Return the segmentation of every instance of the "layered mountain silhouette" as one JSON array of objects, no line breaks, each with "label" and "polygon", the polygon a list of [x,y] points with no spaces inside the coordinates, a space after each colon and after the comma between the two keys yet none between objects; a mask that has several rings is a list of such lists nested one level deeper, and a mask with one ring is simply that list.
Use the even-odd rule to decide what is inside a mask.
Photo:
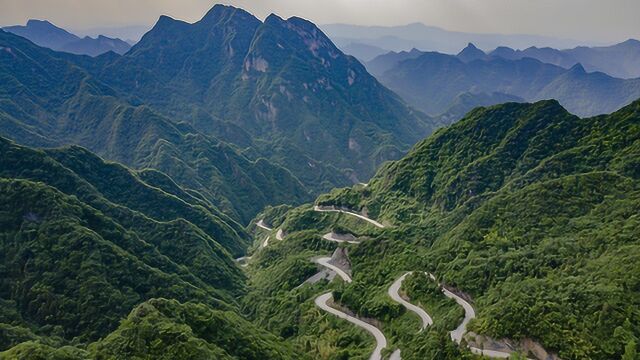
[{"label": "layered mountain silhouette", "polygon": [[518,34],[503,34],[471,33],[451,31],[434,26],[430,26],[420,23],[414,23],[400,26],[364,26],[345,24],[329,24],[320,26],[337,45],[347,53],[357,57],[363,61],[368,61],[369,52],[361,52],[360,49],[371,46],[389,51],[407,51],[412,48],[425,49],[451,54],[455,54],[468,43],[472,42],[482,49],[494,49],[500,46],[507,46],[520,49],[531,46],[559,48],[563,49],[583,45],[580,41],[534,35]]},{"label": "layered mountain silhouette", "polygon": [[[496,104],[504,100],[504,96],[496,96],[496,102],[488,101],[493,94],[503,94],[526,101],[535,101],[545,99],[556,99],[572,113],[582,116],[588,116],[612,112],[640,97],[640,79],[624,79],[616,78],[601,72],[587,72],[579,62],[568,69],[527,57],[511,59],[500,56],[489,55],[470,44],[457,55],[450,55],[434,52],[422,52],[415,49],[411,52],[389,53],[372,60],[367,66],[386,86],[395,91],[417,108],[431,114],[447,113],[450,108],[459,104],[456,99],[462,94],[469,93],[485,101],[468,102],[467,112],[475,106]],[[461,108],[451,110],[456,114],[460,114]],[[496,52],[504,53],[506,49],[500,48]],[[455,118],[450,115],[445,116],[449,118]]]},{"label": "layered mountain silhouette", "polygon": [[38,45],[58,51],[62,51],[75,54],[95,56],[111,51],[120,54],[127,52],[131,46],[126,42],[116,38],[112,38],[101,35],[95,38],[87,37],[81,38],[63,29],[58,27],[47,21],[30,19],[25,26],[20,25],[5,27],[4,30],[26,38]]},{"label": "layered mountain silhouette", "polygon": [[499,57],[512,60],[521,59],[526,57],[538,59],[543,62],[557,65],[566,68],[570,68],[577,64],[581,64],[588,72],[603,72],[614,77],[625,78],[636,78],[640,77],[640,41],[631,39],[624,42],[610,46],[596,47],[578,47],[571,49],[563,50],[559,50],[547,47],[543,48],[533,47],[526,48],[525,50],[515,50],[508,47],[499,47],[488,54],[493,57]]}]

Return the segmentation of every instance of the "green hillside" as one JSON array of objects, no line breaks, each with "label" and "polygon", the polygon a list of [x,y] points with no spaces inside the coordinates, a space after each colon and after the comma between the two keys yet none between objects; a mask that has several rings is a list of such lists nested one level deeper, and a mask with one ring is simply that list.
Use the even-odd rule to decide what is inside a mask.
[{"label": "green hillside", "polygon": [[241,226],[221,213],[198,194],[186,192],[165,175],[155,170],[136,172],[116,163],[106,162],[83,148],[75,147],[47,150],[33,150],[0,138],[0,251],[2,283],[0,293],[0,358],[5,359],[59,359],[173,358],[177,357],[246,359],[269,358],[295,358],[290,348],[273,335],[252,325],[238,314],[238,299],[246,293],[245,276],[230,255],[243,253],[248,244],[249,237]]},{"label": "green hillside", "polygon": [[[366,212],[372,218],[391,226],[358,245],[348,245],[354,283],[311,288],[293,289],[267,282],[265,276],[299,258],[299,242],[315,233],[317,237],[331,229],[356,229],[353,224],[344,223],[346,215],[320,214],[305,206],[291,211],[282,219],[288,238],[254,259],[255,273],[250,273],[250,295],[257,291],[276,304],[266,308],[248,303],[260,320],[267,322],[307,305],[314,295],[331,288],[341,305],[362,316],[377,319],[390,340],[389,349],[401,348],[403,359],[439,358],[450,359],[463,357],[450,348],[447,331],[454,328],[460,313],[437,291],[429,290],[430,282],[414,284],[412,299],[418,298],[434,317],[435,326],[421,336],[412,332],[409,318],[386,295],[387,286],[404,271],[430,271],[446,284],[471,296],[479,318],[471,322],[471,331],[498,339],[507,338],[516,341],[532,339],[564,359],[619,359],[640,337],[640,281],[640,247],[638,241],[640,233],[640,102],[636,102],[611,115],[581,119],[569,113],[553,100],[532,104],[508,104],[474,110],[462,120],[419,143],[406,157],[383,167],[368,185],[335,190],[318,198],[316,204],[340,206]],[[308,334],[307,325],[293,328],[292,340],[295,345]],[[319,249],[308,238],[305,258],[331,252]],[[273,323],[279,327],[306,321],[304,313],[290,320]],[[304,273],[283,272],[294,284],[305,279]],[[274,289],[281,289],[278,297],[268,297]],[[289,229],[304,229],[308,231],[297,233]],[[289,300],[283,301],[282,290]],[[280,256],[269,256],[275,250]]]},{"label": "green hillside", "polygon": [[132,105],[121,95],[66,59],[70,56],[38,47],[24,39],[5,32],[0,32],[0,46],[12,50],[0,52],[0,122],[0,134],[21,143],[32,146],[81,145],[102,156],[139,169],[154,168],[171,176],[181,187],[199,192],[206,200],[237,220],[244,222],[249,220],[267,204],[298,203],[308,198],[308,192],[290,172],[263,159],[252,160],[241,154],[239,150],[214,138],[203,135],[184,123],[173,122],[144,105]]}]

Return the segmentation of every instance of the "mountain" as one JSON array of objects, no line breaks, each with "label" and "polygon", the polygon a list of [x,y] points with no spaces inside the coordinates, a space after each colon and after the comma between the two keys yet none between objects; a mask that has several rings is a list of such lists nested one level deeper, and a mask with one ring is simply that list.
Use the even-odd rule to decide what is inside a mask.
[{"label": "mountain", "polygon": [[482,93],[464,92],[455,97],[448,108],[441,116],[441,122],[443,123],[450,124],[462,118],[470,111],[478,107],[483,107],[512,102],[524,103],[525,100],[517,96],[497,92],[489,93]]},{"label": "mountain", "polygon": [[[93,77],[85,70],[68,61],[73,55],[58,53],[39,47],[24,39],[6,32],[0,32],[0,76],[3,80],[0,85],[0,133],[21,143],[33,146],[57,146],[67,144],[79,144],[100,155],[138,169],[151,168],[165,172],[184,189],[198,192],[208,202],[239,221],[246,222],[268,204],[299,203],[308,197],[308,192],[290,172],[261,158],[249,159],[235,147],[198,132],[186,123],[172,121],[145,105],[127,101],[126,97]],[[88,57],[79,57],[85,61],[95,61]]]},{"label": "mountain", "polygon": [[353,56],[359,60],[364,63],[373,59],[378,56],[383,55],[389,51],[382,48],[376,46],[358,43],[350,43],[340,47],[341,50],[346,54]]},{"label": "mountain", "polygon": [[559,50],[547,47],[542,48],[534,47],[529,47],[524,50],[516,50],[506,47],[500,47],[490,53],[491,56],[504,58],[514,60],[528,57],[537,59],[543,62],[557,65],[566,68],[570,68],[577,64],[581,64],[589,72],[603,72],[611,76],[626,79],[636,78],[640,77],[640,41],[631,39],[624,42],[610,46],[592,47],[587,47],[583,46],[565,50]]},{"label": "mountain", "polygon": [[57,27],[48,21],[36,20],[30,19],[25,26],[14,26],[4,27],[3,30],[10,32],[28,39],[38,45],[59,51],[63,51],[83,55],[96,56],[111,51],[120,54],[127,52],[131,46],[126,42],[122,40],[99,35],[95,38],[87,37],[81,38],[61,28]]},{"label": "mountain", "polygon": [[[0,138],[0,235],[2,286],[0,293],[0,358],[49,358],[56,353],[64,359],[111,358],[133,357],[148,354],[147,344],[154,344],[157,354],[207,354],[218,357],[252,359],[258,356],[289,358],[291,351],[274,336],[252,325],[240,316],[236,299],[245,292],[245,276],[230,255],[247,246],[248,237],[243,228],[197,196],[180,188],[163,173],[131,170],[117,163],[107,162],[79,147],[44,150],[33,150]],[[240,348],[228,344],[227,336],[244,345]],[[187,325],[193,329],[183,334]]]},{"label": "mountain", "polygon": [[25,26],[20,25],[4,27],[3,30],[7,31],[26,38],[41,46],[56,49],[61,49],[66,44],[78,41],[80,38],[73,34],[46,21],[40,20],[30,19]]},{"label": "mountain", "polygon": [[425,53],[417,49],[414,48],[409,51],[405,51],[395,52],[392,51],[382,55],[380,55],[369,61],[365,63],[366,68],[375,76],[378,77],[385,73],[388,70],[394,67],[402,61],[409,59],[414,59]]},{"label": "mountain", "polygon": [[228,6],[216,5],[199,21],[191,24],[163,16],[149,32],[124,56],[99,59],[100,66],[89,65],[93,75],[116,90],[153,107],[168,117],[188,122],[197,130],[238,146],[287,168],[315,192],[369,178],[377,166],[387,160],[398,158],[413,143],[433,130],[438,124],[425,115],[410,108],[396,95],[377,82],[355,58],[343,54],[313,23],[295,17],[284,20],[273,14],[263,22],[243,10]]},{"label": "mountain", "polygon": [[457,58],[464,62],[469,62],[477,60],[481,60],[486,59],[487,56],[486,53],[476,47],[473,43],[469,43],[466,47],[457,54]]},{"label": "mountain", "polygon": [[640,79],[618,79],[600,72],[588,73],[580,64],[568,69],[529,58],[511,60],[500,57],[482,57],[482,51],[468,47],[462,54],[468,61],[464,61],[458,56],[427,52],[395,63],[395,66],[378,76],[381,82],[400,95],[411,104],[421,110],[431,114],[439,114],[445,112],[451,107],[458,96],[463,93],[485,94],[500,93],[531,101],[546,99],[556,99],[571,112],[583,116],[596,115],[614,111],[640,97]]},{"label": "mountain", "polygon": [[[405,359],[464,359],[448,335],[462,319],[460,307],[446,298],[423,271],[429,272],[440,283],[471,302],[477,313],[466,341],[496,346],[493,339],[500,339],[530,358],[546,359],[526,350],[543,348],[563,359],[616,359],[633,350],[640,331],[637,320],[640,303],[640,237],[640,99],[613,114],[581,119],[562,108],[557,101],[543,101],[532,104],[511,103],[473,110],[465,118],[418,143],[405,157],[382,167],[366,186],[338,189],[319,197],[314,204],[349,208],[387,226],[381,230],[344,213],[320,213],[307,206],[291,209],[285,214],[265,213],[287,230],[287,240],[256,257],[252,279],[258,289],[249,289],[250,306],[260,321],[276,327],[298,326],[291,330],[292,339],[318,339],[328,345],[334,329],[319,326],[306,305],[329,287],[334,293],[334,302],[385,330],[390,352],[399,347]],[[323,249],[322,234],[337,228],[360,233],[360,245],[339,245],[348,255],[353,282],[303,286],[302,291],[296,286],[310,274],[285,270],[311,257],[330,251]],[[413,270],[403,288],[407,297],[433,315],[434,324],[417,335],[418,319],[388,298],[387,289],[399,276]],[[332,354],[356,354],[362,343],[343,341]]]},{"label": "mountain", "polygon": [[92,38],[87,36],[76,41],[64,44],[59,50],[62,51],[77,54],[95,56],[111,51],[120,54],[126,53],[131,47],[131,45],[123,40],[111,38],[101,35],[96,38]]},{"label": "mountain", "polygon": [[[59,335],[68,339],[81,335],[86,339],[95,339],[116,327],[120,318],[142,299],[154,296],[177,296],[186,302],[187,294],[212,304],[222,300],[231,301],[232,297],[241,293],[243,276],[221,243],[232,249],[246,246],[246,236],[240,227],[233,228],[223,222],[214,209],[206,207],[187,197],[182,199],[146,184],[134,172],[119,165],[106,163],[85,150],[77,148],[41,151],[26,148],[0,138],[0,145],[3,155],[0,166],[0,186],[2,190],[2,217],[4,282],[2,298],[10,307],[3,307],[3,318],[13,310],[21,317],[20,325],[27,329],[36,329],[46,323],[63,326],[65,330]],[[83,303],[91,309],[77,313],[69,311]],[[138,268],[137,280],[132,279],[131,268]],[[182,234],[178,243],[170,240],[178,232]],[[167,287],[158,292],[158,283]],[[191,267],[188,272],[180,267]]]},{"label": "mountain", "polygon": [[514,34],[510,35],[497,34],[470,33],[451,31],[419,23],[400,26],[363,26],[344,24],[329,24],[320,26],[327,34],[342,49],[350,43],[357,43],[365,45],[374,46],[390,51],[408,51],[413,48],[455,54],[470,42],[482,49],[494,49],[499,46],[507,46],[521,49],[532,46],[551,47],[563,49],[583,45],[579,41],[567,39],[560,39],[549,37],[533,35]]}]

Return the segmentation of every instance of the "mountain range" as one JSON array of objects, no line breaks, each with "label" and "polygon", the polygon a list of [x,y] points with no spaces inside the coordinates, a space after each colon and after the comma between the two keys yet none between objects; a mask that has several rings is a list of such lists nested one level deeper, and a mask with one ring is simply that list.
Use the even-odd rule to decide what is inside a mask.
[{"label": "mountain range", "polygon": [[111,38],[101,35],[94,38],[87,36],[81,38],[63,29],[58,27],[47,21],[30,19],[25,26],[20,25],[4,27],[3,30],[10,32],[28,39],[38,45],[58,51],[62,51],[82,55],[96,56],[111,51],[119,54],[123,54],[129,50],[131,45],[124,41],[116,38]]},{"label": "mountain range", "polygon": [[587,47],[583,46],[565,50],[559,50],[547,47],[542,48],[534,47],[530,47],[523,50],[516,50],[503,46],[496,48],[487,55],[494,57],[499,57],[512,60],[527,58],[534,58],[546,63],[557,65],[566,68],[570,68],[577,64],[581,64],[588,72],[603,72],[611,76],[626,79],[640,77],[640,41],[634,39],[630,39],[621,43],[609,46],[591,47]]},{"label": "mountain range", "polygon": [[[43,151],[24,147],[0,137],[0,231],[1,235],[0,350],[0,358],[21,359],[57,358],[61,359],[122,358],[141,356],[197,357],[230,359],[287,358],[293,352],[273,335],[254,327],[239,315],[237,298],[246,292],[246,276],[229,256],[248,246],[249,236],[240,225],[221,213],[196,193],[181,188],[165,175],[155,170],[136,171],[115,163],[105,161],[85,149],[75,146]],[[244,344],[242,349],[228,345],[229,337]],[[141,344],[155,343],[155,351]],[[70,343],[92,345],[76,347]],[[216,321],[205,326],[204,321]],[[193,330],[185,333],[187,325]]]},{"label": "mountain range", "polygon": [[257,156],[261,156],[285,167],[314,191],[368,178],[379,164],[389,159],[398,158],[413,143],[433,130],[438,125],[432,119],[408,107],[400,98],[378,83],[355,58],[344,55],[314,24],[299,18],[282,19],[275,15],[269,16],[263,22],[241,9],[217,5],[198,22],[191,24],[164,17],[123,57],[104,57],[88,65],[81,63],[96,77],[113,88],[157,109],[170,118],[188,122],[200,132],[234,144]]},{"label": "mountain range", "polygon": [[387,160],[399,158],[412,144],[433,130],[438,124],[427,116],[410,108],[396,95],[377,82],[355,58],[343,55],[314,24],[299,18],[282,19],[272,14],[263,22],[243,10],[217,4],[198,22],[190,24],[164,16],[130,51],[121,56],[112,52],[93,58],[46,50],[7,32],[0,33],[0,75],[7,79],[0,86],[5,99],[0,114],[4,119],[0,124],[0,133],[24,144],[34,146],[82,145],[102,156],[136,168],[152,167],[167,173],[182,186],[198,191],[223,211],[239,221],[246,222],[267,204],[298,203],[314,193],[367,179],[380,164]]},{"label": "mountain range", "polygon": [[[513,59],[487,54],[472,44],[469,44],[455,56],[434,52],[423,52],[415,49],[409,52],[389,53],[378,57],[367,64],[367,68],[379,78],[381,82],[396,92],[412,105],[425,112],[433,115],[445,113],[445,118],[456,119],[456,116],[446,115],[450,107],[456,115],[462,114],[476,106],[496,104],[502,102],[509,96],[515,101],[534,101],[544,99],[556,99],[571,112],[581,116],[589,116],[612,112],[640,97],[640,79],[622,79],[613,77],[601,72],[589,72],[579,63],[568,69],[527,57]],[[467,97],[466,106],[460,107],[460,95]]]},{"label": "mountain range", "polygon": [[211,203],[239,221],[247,221],[267,204],[298,202],[308,198],[308,191],[289,171],[260,158],[249,159],[235,147],[198,132],[186,123],[173,121],[147,106],[130,101],[113,89],[93,77],[85,70],[68,61],[70,54],[58,53],[37,46],[25,39],[6,32],[0,32],[0,75],[3,79],[0,92],[0,132],[20,143],[35,146],[59,146],[67,144],[78,144],[108,158],[139,169],[152,168],[164,171],[185,188],[199,192]]},{"label": "mountain range", "polygon": [[344,24],[329,24],[320,26],[334,42],[347,53],[356,57],[364,62],[371,60],[376,56],[392,51],[398,52],[407,51],[414,48],[453,54],[470,42],[477,44],[481,49],[494,49],[500,46],[506,46],[521,49],[532,46],[547,47],[564,49],[581,45],[587,45],[576,40],[564,39],[536,35],[516,34],[511,35],[499,34],[467,33],[447,30],[433,26],[429,26],[421,23],[414,23],[401,26],[363,26]]}]

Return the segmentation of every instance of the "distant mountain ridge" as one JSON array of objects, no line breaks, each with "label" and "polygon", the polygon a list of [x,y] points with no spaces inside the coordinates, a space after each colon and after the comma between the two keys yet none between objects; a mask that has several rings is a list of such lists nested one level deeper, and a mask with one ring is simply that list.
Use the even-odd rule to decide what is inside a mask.
[{"label": "distant mountain ridge", "polygon": [[[583,66],[578,63],[567,69],[556,65],[545,63],[530,57],[517,57],[513,59],[486,54],[471,43],[455,56],[434,52],[422,52],[415,49],[411,52],[389,53],[372,60],[367,66],[384,84],[402,96],[411,104],[421,110],[433,115],[445,113],[453,106],[457,97],[466,92],[484,100],[476,102],[468,98],[465,107],[467,111],[476,106],[498,104],[491,102],[489,94],[498,93],[518,98],[525,101],[534,101],[546,99],[556,99],[572,113],[582,116],[590,116],[612,112],[630,103],[640,96],[640,79],[623,79],[615,78],[601,72],[587,72]],[[496,52],[503,55],[509,51],[499,47]],[[455,113],[459,115],[462,108],[458,105]],[[504,97],[495,97],[495,101],[502,101]]]},{"label": "distant mountain ridge", "polygon": [[48,21],[30,19],[24,27],[20,25],[4,27],[3,30],[7,31],[26,38],[40,46],[46,47],[58,51],[62,51],[82,55],[96,56],[107,52],[112,51],[118,54],[123,54],[129,50],[131,46],[125,41],[115,38],[111,38],[101,35],[94,38],[88,36],[81,38],[65,30],[54,25]]},{"label": "distant mountain ridge", "polygon": [[356,43],[360,48],[364,45],[377,47],[390,51],[408,51],[413,48],[450,54],[455,54],[468,43],[472,42],[482,49],[494,49],[500,46],[509,46],[515,48],[523,48],[534,46],[561,48],[567,48],[588,44],[575,40],[554,38],[545,36],[514,34],[510,35],[498,34],[467,33],[447,30],[433,26],[429,26],[421,23],[414,23],[400,26],[363,26],[344,24],[329,24],[320,26],[334,42],[346,52],[364,61],[369,61],[359,52],[350,53],[346,50],[353,49]]},{"label": "distant mountain ridge", "polygon": [[547,47],[541,48],[533,47],[529,47],[523,50],[516,50],[506,47],[498,47],[487,55],[494,57],[500,57],[511,60],[521,59],[527,57],[534,58],[546,63],[557,65],[566,68],[570,68],[576,64],[580,64],[589,72],[601,71],[611,76],[625,79],[636,78],[640,77],[640,41],[634,39],[630,39],[621,43],[609,46],[593,47],[579,47],[563,50],[559,50]]}]

